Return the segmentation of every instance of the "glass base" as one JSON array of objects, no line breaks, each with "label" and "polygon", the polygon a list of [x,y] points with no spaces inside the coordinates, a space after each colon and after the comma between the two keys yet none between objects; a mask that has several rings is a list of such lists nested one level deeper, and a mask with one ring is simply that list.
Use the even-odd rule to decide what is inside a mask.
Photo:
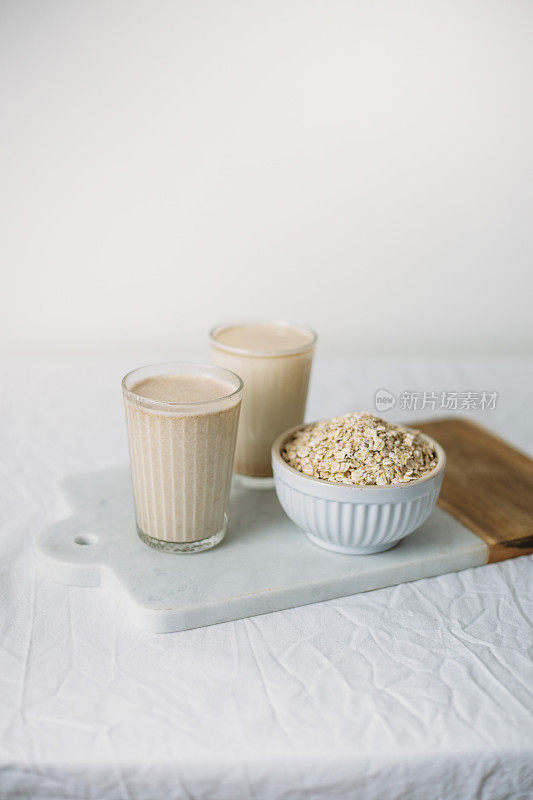
[{"label": "glass base", "polygon": [[225,515],[223,527],[216,533],[209,537],[195,541],[187,542],[177,542],[161,540],[150,536],[143,532],[137,525],[137,531],[140,538],[144,543],[155,549],[163,552],[176,553],[196,553],[205,551],[214,547],[221,542],[225,535],[227,527],[227,515]]},{"label": "glass base", "polygon": [[275,485],[274,477],[258,477],[243,475],[235,472],[235,479],[238,484],[247,488],[265,490],[273,489]]}]

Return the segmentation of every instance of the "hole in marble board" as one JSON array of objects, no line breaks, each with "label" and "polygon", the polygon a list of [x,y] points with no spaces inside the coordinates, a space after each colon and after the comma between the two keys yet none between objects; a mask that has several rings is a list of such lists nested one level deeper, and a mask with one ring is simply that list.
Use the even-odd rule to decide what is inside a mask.
[{"label": "hole in marble board", "polygon": [[79,545],[84,546],[95,544],[97,540],[97,536],[90,534],[83,534],[75,537],[74,542]]}]

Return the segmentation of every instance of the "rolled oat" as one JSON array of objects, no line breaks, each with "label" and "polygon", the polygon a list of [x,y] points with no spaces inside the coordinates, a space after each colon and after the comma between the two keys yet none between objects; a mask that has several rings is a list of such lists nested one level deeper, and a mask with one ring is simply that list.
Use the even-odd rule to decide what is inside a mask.
[{"label": "rolled oat", "polygon": [[282,456],[289,465],[305,474],[319,479],[351,485],[390,485],[407,483],[428,474],[437,465],[437,455],[433,446],[424,439],[418,431],[391,424],[382,419],[367,412],[348,414],[305,426],[296,432],[283,449]]}]

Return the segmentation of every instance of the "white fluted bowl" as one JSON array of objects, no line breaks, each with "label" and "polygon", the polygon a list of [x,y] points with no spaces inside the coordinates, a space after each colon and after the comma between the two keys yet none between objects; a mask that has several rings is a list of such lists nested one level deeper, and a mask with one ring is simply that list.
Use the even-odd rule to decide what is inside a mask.
[{"label": "white fluted bowl", "polygon": [[313,543],[330,550],[350,554],[372,554],[392,548],[403,538],[417,529],[427,518],[435,506],[443,479],[446,461],[444,450],[436,441],[421,433],[426,441],[430,442],[437,452],[437,466],[425,476],[408,483],[391,486],[350,486],[309,477],[288,465],[280,455],[285,443],[301,425],[278,436],[272,447],[272,462],[277,496],[284,510],[294,523],[302,529]]}]

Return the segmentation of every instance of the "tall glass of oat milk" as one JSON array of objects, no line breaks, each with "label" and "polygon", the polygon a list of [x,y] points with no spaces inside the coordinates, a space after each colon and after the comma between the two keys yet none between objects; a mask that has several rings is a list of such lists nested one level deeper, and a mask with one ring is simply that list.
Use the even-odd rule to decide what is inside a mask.
[{"label": "tall glass of oat milk", "polygon": [[271,488],[273,484],[270,449],[274,439],[285,430],[303,422],[313,355],[317,337],[312,330],[282,322],[243,322],[218,325],[210,331],[210,341],[213,363],[230,370],[242,378],[244,385],[242,405],[237,440],[234,469],[241,482],[255,488]]},{"label": "tall glass of oat milk", "polygon": [[238,422],[242,393],[242,381],[238,376],[224,369],[209,365],[184,363],[166,363],[142,367],[129,373],[122,382],[138,534],[145,543],[159,550],[178,553],[202,552],[221,542],[226,530],[228,503]]}]

